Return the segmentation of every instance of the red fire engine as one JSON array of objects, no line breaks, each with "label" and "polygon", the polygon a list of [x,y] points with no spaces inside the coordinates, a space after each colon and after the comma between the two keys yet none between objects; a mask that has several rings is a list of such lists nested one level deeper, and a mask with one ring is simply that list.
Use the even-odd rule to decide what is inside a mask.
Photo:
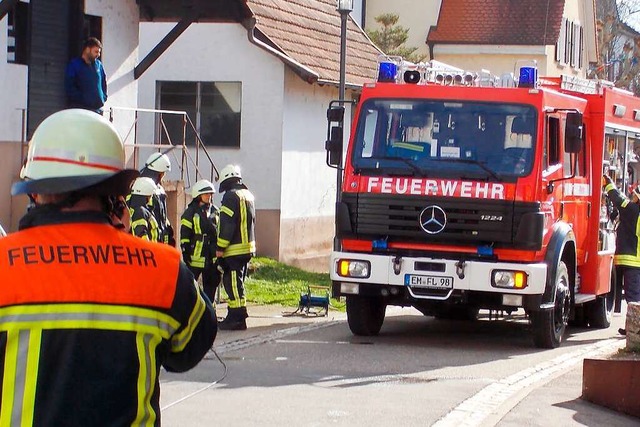
[{"label": "red fire engine", "polygon": [[342,135],[344,107],[335,100],[328,110],[327,163],[339,169],[334,248],[331,258],[332,296],[346,296],[348,324],[355,335],[378,335],[388,305],[413,306],[424,314],[445,318],[476,319],[481,308],[509,314],[522,308],[530,320],[535,345],[545,348],[559,347],[568,324],[607,329],[614,308],[619,311],[621,291],[616,283],[613,261],[615,230],[601,185],[603,172],[611,175],[621,189],[640,182],[636,152],[640,157],[640,99],[605,82],[573,78],[538,78],[536,67],[522,67],[517,78],[494,78],[486,72],[475,75],[434,63],[415,65],[387,58],[379,63],[378,82],[365,85],[356,108],[345,160],[342,168]]}]

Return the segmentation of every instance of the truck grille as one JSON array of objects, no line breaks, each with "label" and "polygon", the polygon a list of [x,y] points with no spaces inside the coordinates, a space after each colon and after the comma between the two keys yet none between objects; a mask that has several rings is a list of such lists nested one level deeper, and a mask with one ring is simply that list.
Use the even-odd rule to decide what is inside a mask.
[{"label": "truck grille", "polygon": [[[539,212],[539,203],[530,203],[496,200],[457,199],[442,197],[418,197],[402,195],[342,193],[342,201],[348,208],[351,233],[355,238],[370,239],[385,239],[389,242],[399,241],[417,243],[436,243],[469,245],[490,244],[496,247],[518,247],[515,237],[523,214]],[[427,206],[437,205],[445,212],[447,219],[445,229],[435,234],[430,234],[421,229],[419,216]]]}]

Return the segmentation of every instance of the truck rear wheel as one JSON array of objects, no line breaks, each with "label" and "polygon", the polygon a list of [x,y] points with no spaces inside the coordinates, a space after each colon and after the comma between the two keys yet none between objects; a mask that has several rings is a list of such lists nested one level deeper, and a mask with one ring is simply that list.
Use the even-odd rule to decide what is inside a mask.
[{"label": "truck rear wheel", "polygon": [[560,262],[558,266],[554,285],[555,297],[554,307],[549,310],[538,311],[532,313],[533,336],[535,345],[540,348],[555,348],[559,346],[562,340],[568,321],[571,306],[570,287],[568,272],[565,262]]},{"label": "truck rear wheel", "polygon": [[381,298],[354,296],[350,295],[346,297],[346,307],[348,324],[351,331],[354,335],[365,336],[373,336],[379,333],[385,318],[386,306],[385,302]]}]

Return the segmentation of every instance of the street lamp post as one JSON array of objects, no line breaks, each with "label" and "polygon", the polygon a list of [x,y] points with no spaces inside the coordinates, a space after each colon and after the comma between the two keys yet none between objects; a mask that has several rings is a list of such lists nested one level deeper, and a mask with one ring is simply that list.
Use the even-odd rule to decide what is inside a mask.
[{"label": "street lamp post", "polygon": [[[340,14],[341,20],[340,45],[340,57],[339,80],[339,98],[340,104],[344,109],[345,105],[346,68],[346,50],[347,28],[347,19],[349,14],[353,9],[353,0],[337,0],[337,10]],[[339,204],[341,200],[341,193],[343,168],[342,151],[339,157],[337,168],[335,223],[336,232],[334,238],[334,250],[341,250],[338,236],[338,220]]]}]

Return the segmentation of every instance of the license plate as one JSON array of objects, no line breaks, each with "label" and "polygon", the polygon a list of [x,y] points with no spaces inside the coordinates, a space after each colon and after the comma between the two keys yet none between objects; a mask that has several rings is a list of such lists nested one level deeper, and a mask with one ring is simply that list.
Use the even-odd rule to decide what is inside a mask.
[{"label": "license plate", "polygon": [[453,278],[451,277],[436,276],[420,275],[416,275],[407,274],[405,277],[405,285],[408,286],[425,288],[438,289],[451,289],[453,286]]}]

